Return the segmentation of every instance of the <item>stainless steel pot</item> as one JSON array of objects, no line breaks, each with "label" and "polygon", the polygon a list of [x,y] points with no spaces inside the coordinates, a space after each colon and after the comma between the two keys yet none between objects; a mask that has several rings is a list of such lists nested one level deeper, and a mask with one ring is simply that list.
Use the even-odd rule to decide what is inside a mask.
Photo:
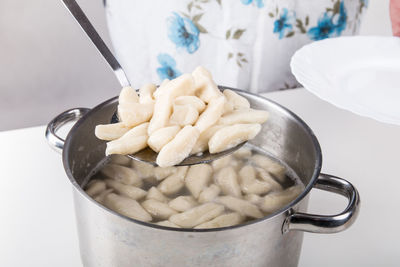
[{"label": "stainless steel pot", "polygon": [[[305,185],[305,190],[290,204],[269,216],[241,225],[217,229],[181,229],[159,226],[130,219],[102,206],[90,198],[83,190],[81,186],[92,173],[95,166],[104,160],[105,143],[94,136],[94,129],[97,124],[108,123],[117,105],[117,98],[113,98],[91,109],[81,108],[72,109],[64,112],[52,120],[47,127],[46,136],[51,146],[58,151],[62,151],[64,168],[74,188],[73,192],[82,262],[86,266],[263,266],[297,266],[304,232],[325,233],[333,233],[345,230],[353,223],[358,213],[360,201],[358,192],[348,181],[329,175],[320,173],[322,158],[319,143],[310,128],[297,116],[285,108],[269,100],[245,91],[235,90],[250,101],[252,107],[270,111],[270,120],[264,125],[260,134],[250,142],[285,162],[295,171]],[[348,198],[348,205],[342,213],[330,216],[306,214],[309,194],[312,187],[343,195]],[[69,133],[65,141],[56,135],[57,129],[67,122],[79,119]]]}]

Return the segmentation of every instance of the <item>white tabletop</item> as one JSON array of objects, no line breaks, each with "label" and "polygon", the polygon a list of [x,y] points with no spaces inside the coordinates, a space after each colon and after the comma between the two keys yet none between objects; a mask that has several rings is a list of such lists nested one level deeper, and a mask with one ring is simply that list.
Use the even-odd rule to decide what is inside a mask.
[{"label": "white tabletop", "polygon": [[[381,123],[340,110],[300,89],[281,92],[270,93],[266,96],[289,108],[301,117],[312,128],[319,140],[323,151],[323,171],[347,179],[355,185],[361,194],[361,211],[357,220],[351,228],[341,233],[327,235],[306,233],[299,266],[398,266],[400,233],[398,208],[400,201],[400,176],[398,172],[400,144],[400,127]],[[0,194],[0,266],[81,266],[70,184],[64,172],[60,155],[49,148],[44,137],[45,126],[5,132],[0,132],[0,167],[2,184]],[[336,213],[342,210],[346,204],[345,198],[314,189],[310,201],[310,212],[322,214]]]}]

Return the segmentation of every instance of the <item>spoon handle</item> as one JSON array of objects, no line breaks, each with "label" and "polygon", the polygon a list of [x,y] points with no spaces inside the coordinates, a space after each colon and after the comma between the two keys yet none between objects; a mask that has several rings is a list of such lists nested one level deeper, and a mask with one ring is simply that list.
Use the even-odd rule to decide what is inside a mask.
[{"label": "spoon handle", "polygon": [[104,58],[108,63],[114,72],[122,87],[129,86],[131,85],[124,71],[119,63],[100,36],[75,0],[62,0],[66,7],[70,12],[93,43]]}]

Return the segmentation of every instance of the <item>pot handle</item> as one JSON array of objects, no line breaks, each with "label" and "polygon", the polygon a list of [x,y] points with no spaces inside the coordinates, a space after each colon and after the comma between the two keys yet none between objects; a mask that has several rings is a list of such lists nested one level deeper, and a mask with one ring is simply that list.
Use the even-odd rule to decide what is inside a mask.
[{"label": "pot handle", "polygon": [[321,173],[316,182],[314,188],[336,193],[345,196],[349,202],[347,207],[342,213],[335,215],[317,215],[297,212],[288,216],[283,223],[282,232],[286,233],[291,230],[296,230],[315,233],[337,233],[345,230],[353,224],[358,214],[360,206],[360,197],[358,192],[354,186],[349,182],[341,178],[326,174]]},{"label": "pot handle", "polygon": [[84,116],[84,115],[91,110],[87,108],[75,108],[68,110],[61,113],[48,123],[45,134],[45,136],[50,146],[57,152],[62,153],[63,148],[65,140],[60,137],[56,134],[59,128],[66,124],[68,122],[77,120]]}]

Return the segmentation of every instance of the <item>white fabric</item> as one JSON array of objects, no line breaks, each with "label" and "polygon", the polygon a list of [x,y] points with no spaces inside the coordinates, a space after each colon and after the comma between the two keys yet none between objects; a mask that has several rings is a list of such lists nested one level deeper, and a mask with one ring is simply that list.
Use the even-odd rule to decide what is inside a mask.
[{"label": "white fabric", "polygon": [[[126,0],[106,0],[106,6],[108,25],[116,54],[134,87],[138,87],[147,82],[160,83],[163,78],[162,71],[167,69],[160,64],[159,55],[166,55],[169,63],[175,61],[173,68],[178,74],[192,71],[196,66],[201,65],[210,70],[218,84],[259,92],[297,87],[298,84],[290,72],[289,63],[291,57],[297,49],[315,39],[353,34],[357,31],[362,12],[366,5],[365,0],[309,0],[305,1],[293,0],[174,0],[154,0],[148,1]],[[178,29],[177,16],[184,20],[186,13],[189,17],[184,23],[185,27],[198,39],[187,46],[179,46],[170,35]],[[331,27],[329,34],[322,36],[315,36],[309,31],[323,21],[325,12]],[[277,26],[279,18],[287,23],[279,32]],[[339,30],[340,16],[347,17]],[[297,26],[298,20],[302,22],[304,30]],[[201,33],[200,27],[207,31]],[[343,4],[343,10],[338,8]],[[159,74],[156,69],[161,69]],[[196,28],[200,31],[196,34]],[[306,26],[306,16],[308,21]]]}]

